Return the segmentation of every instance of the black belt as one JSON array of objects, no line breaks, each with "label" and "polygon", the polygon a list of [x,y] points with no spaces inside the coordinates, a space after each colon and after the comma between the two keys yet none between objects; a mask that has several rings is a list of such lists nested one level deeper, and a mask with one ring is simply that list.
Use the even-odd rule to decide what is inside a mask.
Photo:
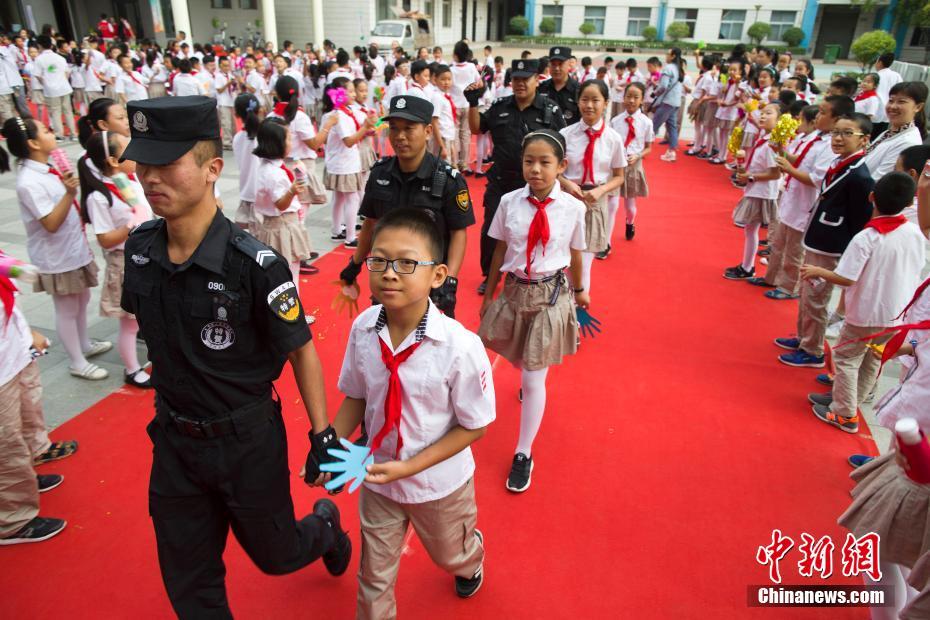
[{"label": "black belt", "polygon": [[207,419],[199,418],[189,418],[175,411],[163,402],[158,407],[160,399],[156,399],[156,417],[173,426],[181,435],[199,439],[211,439],[235,434],[243,435],[259,423],[268,418],[270,413],[278,414],[280,410],[280,402],[274,399],[263,400],[246,406],[236,410],[223,417]]},{"label": "black belt", "polygon": [[507,273],[507,278],[520,284],[525,286],[544,284],[557,279],[555,288],[548,302],[550,306],[554,306],[557,301],[558,297],[565,282],[565,278],[564,271],[561,270],[554,274],[540,279],[529,279],[521,278],[511,273]]}]

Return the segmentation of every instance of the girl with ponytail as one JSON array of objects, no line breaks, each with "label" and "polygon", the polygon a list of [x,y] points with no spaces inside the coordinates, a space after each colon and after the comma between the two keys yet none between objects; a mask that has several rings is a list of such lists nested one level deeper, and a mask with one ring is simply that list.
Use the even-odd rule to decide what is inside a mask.
[{"label": "girl with ponytail", "polygon": [[254,229],[257,222],[254,211],[256,173],[260,160],[253,152],[257,146],[257,134],[260,125],[265,116],[265,110],[256,96],[250,93],[239,94],[234,103],[235,114],[242,122],[244,128],[233,137],[232,148],[239,172],[239,190],[240,204],[233,220],[242,228],[248,230],[254,234]]}]

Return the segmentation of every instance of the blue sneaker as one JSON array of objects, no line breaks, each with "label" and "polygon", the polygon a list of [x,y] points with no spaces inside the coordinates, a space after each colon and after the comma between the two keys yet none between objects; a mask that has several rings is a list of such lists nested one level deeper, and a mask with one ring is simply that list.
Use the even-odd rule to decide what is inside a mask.
[{"label": "blue sneaker", "polygon": [[819,383],[826,386],[832,386],[834,382],[832,375],[828,373],[822,373],[817,375],[816,380]]},{"label": "blue sneaker", "polygon": [[814,356],[800,349],[793,352],[780,355],[778,358],[781,363],[794,367],[815,368],[820,368],[824,367],[824,356]]},{"label": "blue sneaker", "polygon": [[847,462],[852,468],[856,469],[869,462],[873,460],[876,457],[865,455],[859,454],[855,454],[848,457]]},{"label": "blue sneaker", "polygon": [[797,351],[800,346],[800,339],[795,337],[781,337],[774,340],[775,345],[787,350],[793,351]]}]

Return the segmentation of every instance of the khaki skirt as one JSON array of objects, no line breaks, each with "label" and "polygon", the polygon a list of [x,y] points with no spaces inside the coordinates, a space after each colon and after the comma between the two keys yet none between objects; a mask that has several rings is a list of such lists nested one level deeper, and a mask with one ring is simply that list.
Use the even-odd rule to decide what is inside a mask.
[{"label": "khaki skirt", "polygon": [[478,333],[485,345],[518,367],[537,370],[561,363],[563,356],[573,354],[577,351],[578,339],[578,325],[570,288],[563,273],[547,282],[535,284],[522,284],[508,273],[501,295],[490,305],[481,321]]},{"label": "khaki skirt", "polygon": [[68,295],[77,294],[98,285],[97,275],[99,270],[95,262],[92,261],[83,267],[67,272],[52,274],[38,273],[38,279],[33,285],[34,292],[46,292],[52,295]]},{"label": "khaki skirt", "polygon": [[149,98],[154,98],[163,97],[167,95],[166,87],[164,82],[151,82],[148,86],[148,92]]},{"label": "khaki skirt", "polygon": [[[319,205],[328,203],[328,196],[326,193],[326,189],[316,173],[316,159],[302,159],[307,176],[307,196],[310,204]],[[287,167],[293,172],[297,160],[289,159],[286,162]]]},{"label": "khaki skirt", "polygon": [[120,304],[122,293],[122,286],[125,267],[123,250],[105,251],[106,265],[104,283],[101,291],[100,306],[100,315],[108,318],[132,318],[134,316],[122,310]]},{"label": "khaki skirt", "polygon": [[115,86],[111,85],[105,85],[103,90],[105,98],[109,98],[115,100],[113,101],[118,101],[118,96],[115,90]]},{"label": "khaki skirt", "polygon": [[292,212],[273,217],[264,216],[262,225],[256,227],[254,235],[257,239],[274,249],[290,262],[296,262],[309,258],[311,250],[308,234],[299,221],[297,213]]},{"label": "khaki skirt", "polygon": [[249,201],[241,200],[234,216],[234,222],[237,224],[242,226],[248,230],[253,230],[257,221],[253,202]]},{"label": "khaki skirt", "polygon": [[364,189],[363,172],[348,174],[332,174],[324,169],[324,178],[323,180],[325,188],[332,191],[347,192],[352,192],[361,191]]},{"label": "khaki skirt", "polygon": [[648,197],[648,187],[641,158],[633,166],[627,166],[624,170],[624,182],[619,191],[620,196],[627,197]]},{"label": "khaki skirt", "polygon": [[839,518],[837,522],[858,537],[870,532],[874,532],[880,535],[880,556],[883,561],[895,563],[910,568],[930,549],[930,485],[915,484],[894,461],[894,453],[890,452],[860,467],[849,475],[858,483],[851,492],[854,501]]},{"label": "khaki skirt", "polygon": [[735,223],[745,224],[760,223],[764,225],[768,225],[777,221],[777,201],[773,199],[768,199],[744,196],[737,205],[733,214],[733,219]]},{"label": "khaki skirt", "polygon": [[371,138],[366,136],[359,144],[360,157],[363,172],[369,171],[371,167],[377,159],[372,143]]},{"label": "khaki skirt", "polygon": [[703,104],[701,116],[698,117],[706,127],[713,126],[716,122],[716,114],[718,106],[717,101],[708,101]]},{"label": "khaki skirt", "polygon": [[605,251],[609,243],[609,226],[607,202],[607,195],[605,194],[599,201],[592,206],[585,203],[586,210],[585,215],[585,222],[586,252],[595,253]]}]

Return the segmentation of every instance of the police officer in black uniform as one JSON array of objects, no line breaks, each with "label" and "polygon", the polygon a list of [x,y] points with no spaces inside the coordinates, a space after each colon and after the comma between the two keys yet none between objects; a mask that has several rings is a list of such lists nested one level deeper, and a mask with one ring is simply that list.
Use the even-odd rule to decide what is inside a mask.
[{"label": "police officer in black uniform", "polygon": [[215,99],[199,96],[164,98],[132,102],[128,106],[132,138],[122,158],[136,161],[138,175],[154,212],[163,218],[136,227],[125,244],[126,264],[122,308],[136,316],[153,365],[156,416],[146,429],[154,445],[149,491],[149,511],[153,520],[162,575],[173,608],[180,618],[232,618],[225,591],[223,554],[230,526],[244,550],[261,570],[272,575],[292,572],[321,557],[329,572],[336,576],[347,570],[352,546],[341,526],[338,509],[328,498],[317,501],[311,514],[296,522],[290,492],[286,437],[279,401],[273,398],[273,383],[289,360],[313,427],[307,470],[316,482],[319,462],[330,460],[325,451],[336,439],[327,419],[322,372],[287,261],[227,219],[217,207],[212,189],[224,166]]},{"label": "police officer in black uniform", "polygon": [[571,49],[567,47],[557,46],[551,48],[549,54],[549,67],[551,79],[544,82],[539,86],[539,92],[546,95],[558,105],[565,121],[566,125],[574,124],[580,120],[580,112],[578,106],[578,99],[580,92],[580,83],[569,72],[567,62],[571,57]]},{"label": "police officer in black uniform", "polygon": [[494,163],[487,173],[487,187],[484,197],[484,216],[481,239],[481,268],[484,279],[478,290],[479,294],[484,294],[490,264],[497,241],[489,237],[488,231],[502,196],[525,185],[522,172],[522,138],[532,131],[542,128],[561,129],[566,124],[558,107],[544,95],[537,93],[537,75],[538,63],[535,59],[512,60],[511,81],[514,94],[497,100],[485,113],[480,113],[477,107],[483,87],[464,91],[469,104],[469,126],[473,134],[491,132],[494,147],[492,158]]},{"label": "police officer in black uniform", "polygon": [[439,309],[454,318],[458,274],[465,256],[466,240],[466,228],[474,224],[475,220],[468,189],[463,176],[457,170],[427,151],[427,142],[432,132],[433,104],[426,99],[410,95],[399,95],[392,99],[389,113],[385,118],[389,124],[389,138],[396,156],[384,158],[373,164],[359,212],[366,218],[359,236],[359,244],[347,267],[340,274],[341,279],[349,284],[354,283],[371,248],[371,235],[377,220],[393,209],[409,206],[425,209],[433,216],[445,239],[445,256],[443,260],[449,269],[449,276],[441,287],[433,290],[431,297]]}]

